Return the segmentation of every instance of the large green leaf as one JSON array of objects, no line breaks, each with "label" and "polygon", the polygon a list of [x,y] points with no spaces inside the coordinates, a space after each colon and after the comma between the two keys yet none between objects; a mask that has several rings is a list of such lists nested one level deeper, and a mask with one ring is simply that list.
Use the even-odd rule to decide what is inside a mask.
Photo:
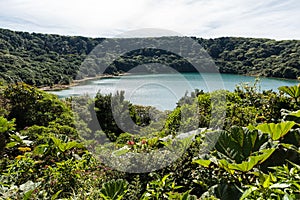
[{"label": "large green leaf", "polygon": [[53,136],[50,137],[56,146],[57,147],[58,147],[61,152],[64,152],[73,148],[83,148],[83,145],[75,141],[72,141],[65,143],[61,140]]},{"label": "large green leaf", "polygon": [[299,118],[300,118],[300,110],[296,111],[288,113],[288,115],[293,116]]},{"label": "large green leaf", "polygon": [[297,100],[300,96],[300,85],[297,85],[293,86],[282,86],[278,88],[278,90],[283,92],[295,99],[297,102]]},{"label": "large green leaf", "polygon": [[270,148],[272,149],[266,149],[261,151],[262,153],[263,154],[252,156],[251,156],[246,160],[248,161],[243,161],[242,163],[238,164],[228,164],[228,168],[231,170],[236,170],[244,172],[250,171],[253,167],[264,162],[264,161],[270,157],[275,150],[275,148]]},{"label": "large green leaf", "polygon": [[[242,194],[238,188],[233,184],[229,184],[221,183],[211,186],[206,192],[201,195],[200,199],[215,199],[230,200],[239,199]],[[216,197],[214,198],[211,197]]]},{"label": "large green leaf", "polygon": [[299,124],[300,124],[300,110],[296,111],[291,111],[285,110],[281,113],[286,116],[284,116],[285,121],[293,121]]},{"label": "large green leaf", "polygon": [[[275,150],[275,148],[270,148],[272,149],[265,149],[260,151],[258,155],[253,155],[248,157],[247,160],[245,160],[240,163],[230,163],[228,160],[224,159],[217,160],[217,163],[216,163],[219,167],[224,169],[230,173],[233,174],[235,170],[243,172],[247,172],[257,165],[262,163],[270,157]],[[210,160],[206,160],[200,159],[193,161],[193,162],[205,167],[209,167],[212,161]]]},{"label": "large green leaf", "polygon": [[195,163],[207,168],[208,167],[210,166],[211,162],[210,160],[198,159],[199,160],[194,160],[193,163]]},{"label": "large green leaf", "polygon": [[256,128],[264,133],[270,134],[273,141],[274,140],[278,140],[287,134],[292,128],[296,123],[292,121],[285,121],[287,122],[282,122],[277,124],[271,123],[261,124],[256,127]]},{"label": "large green leaf", "polygon": [[124,195],[125,195],[127,191],[127,187],[128,185],[127,181],[120,179],[116,180],[112,180],[103,184],[101,190],[100,189],[101,194],[101,197],[105,199],[106,200],[118,200],[122,199]]},{"label": "large green leaf", "polygon": [[3,132],[15,130],[14,125],[15,127],[14,120],[13,121],[9,121],[5,118],[1,116],[0,117],[0,133],[5,133]]},{"label": "large green leaf", "polygon": [[215,147],[219,153],[220,152],[227,159],[229,159],[237,163],[241,163],[243,161],[253,153],[253,152],[258,151],[261,146],[268,140],[267,136],[261,134],[256,130],[249,130],[248,128],[236,127],[232,127],[229,131],[225,132],[225,131],[221,133]]}]

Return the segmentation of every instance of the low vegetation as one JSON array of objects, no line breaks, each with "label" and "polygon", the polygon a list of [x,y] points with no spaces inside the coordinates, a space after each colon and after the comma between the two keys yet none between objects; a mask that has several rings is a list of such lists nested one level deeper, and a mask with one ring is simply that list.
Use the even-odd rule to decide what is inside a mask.
[{"label": "low vegetation", "polygon": [[[86,97],[74,97],[63,100],[23,83],[1,86],[0,106],[0,199],[200,199],[300,199],[300,121],[299,86],[289,87],[281,87],[279,93],[271,91],[258,91],[254,85],[242,85],[237,87],[234,92],[218,91],[207,93],[198,90],[182,98],[174,110],[162,112],[154,108],[134,105],[124,99],[124,93],[121,92],[115,95],[103,95],[99,93],[93,100]],[[152,163],[142,158],[133,160],[132,153],[149,153],[164,149],[172,149],[174,143],[182,150],[179,158],[162,168],[151,172]],[[111,152],[126,165],[126,170],[121,166],[111,167],[106,160]],[[197,130],[193,137],[178,137],[193,130]],[[144,166],[148,172],[130,173],[135,172],[139,166]],[[226,111],[221,115],[216,115],[214,107]],[[127,123],[121,128],[120,122],[128,120],[128,115],[133,123]],[[213,136],[217,136],[215,143],[211,143]],[[162,161],[167,162],[168,156]],[[99,123],[102,129],[98,129]],[[110,107],[112,101],[114,106]]]}]

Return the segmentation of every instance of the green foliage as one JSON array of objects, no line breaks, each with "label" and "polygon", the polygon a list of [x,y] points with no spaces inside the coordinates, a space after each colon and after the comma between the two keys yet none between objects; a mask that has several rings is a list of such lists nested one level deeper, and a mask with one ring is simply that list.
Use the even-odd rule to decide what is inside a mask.
[{"label": "green foliage", "polygon": [[300,110],[294,112],[292,112],[287,115],[298,117],[296,118],[300,118]]},{"label": "green foliage", "polygon": [[267,138],[260,136],[257,131],[250,131],[247,129],[242,129],[237,127],[233,127],[230,131],[221,133],[219,138],[215,146],[217,153],[208,160],[202,159],[193,161],[196,163],[201,165],[205,167],[209,167],[212,163],[225,170],[232,174],[236,171],[244,172],[248,172],[254,168],[257,165],[262,163],[270,157],[275,150],[274,148],[264,149],[260,150],[261,147],[267,142]]},{"label": "green foliage", "polygon": [[[174,134],[177,132],[185,132],[200,127],[204,127],[219,128],[228,130],[233,126],[247,126],[251,124],[255,125],[262,122],[279,122],[281,118],[282,109],[292,110],[299,109],[297,105],[291,103],[289,98],[271,91],[267,91],[259,92],[257,83],[256,81],[253,85],[249,84],[238,86],[235,92],[223,91],[215,91],[211,93],[197,92],[191,94],[191,96],[186,96],[181,99],[176,109],[169,114],[165,124],[164,134]],[[196,109],[198,113],[194,113]]]},{"label": "green foliage", "polygon": [[[161,131],[155,126],[162,126],[162,122],[161,122],[164,118],[164,114],[160,111],[152,107],[148,106],[146,107],[133,105],[129,102],[125,100],[124,91],[115,93],[115,95],[110,94],[104,95],[98,92],[95,98],[95,103],[90,105],[90,109],[91,113],[96,112],[96,115],[92,115],[92,119],[89,123],[89,128],[94,132],[100,129],[104,132],[109,140],[114,141],[118,140],[120,142],[125,143],[122,138],[118,139],[120,135],[126,132],[134,134],[139,134],[142,132],[146,133],[150,131]],[[151,132],[149,135],[153,133]]]},{"label": "green foliage", "polygon": [[292,167],[288,167],[288,165],[280,166],[273,167],[274,173],[265,174],[261,172],[256,172],[255,175],[256,180],[252,185],[248,185],[241,199],[275,199],[273,198],[280,199],[300,199],[300,183],[299,185],[300,179],[299,174],[300,166],[292,163]]},{"label": "green foliage", "polygon": [[9,132],[15,130],[14,125],[15,127],[14,121],[9,121],[5,118],[1,116],[0,117],[0,133],[3,134],[7,132]]},{"label": "green foliage", "polygon": [[[116,96],[98,94],[95,100],[79,98],[74,103],[80,114],[72,114],[70,110],[70,100],[60,100],[25,84],[5,86],[1,99],[5,104],[3,115],[0,116],[1,155],[0,164],[0,198],[7,199],[183,199],[299,199],[300,188],[299,165],[300,152],[299,105],[282,94],[269,91],[260,92],[253,86],[240,86],[235,92],[223,91],[208,93],[196,91],[189,96],[187,95],[179,101],[177,108],[171,112],[160,112],[150,107],[136,106],[124,100],[124,94],[119,92]],[[93,155],[87,150],[95,145],[101,152],[106,145],[100,142],[108,133],[116,141],[108,145],[113,155],[124,160],[109,167],[102,163],[108,163],[110,157],[97,159],[97,154]],[[157,165],[154,160],[163,165],[175,153],[160,154],[157,149],[176,150],[182,156],[164,168],[153,172],[136,174],[116,171],[112,167],[124,168],[123,164],[133,171],[142,166],[150,172]],[[129,127],[130,132],[124,132],[117,121],[112,121],[114,110],[122,122],[126,108],[126,113],[137,126]],[[106,133],[93,126],[93,120],[103,120]],[[219,116],[212,112],[214,105],[218,109],[226,109],[226,115]],[[212,119],[217,126],[208,129]],[[96,109],[96,115],[89,113],[89,109]],[[191,135],[185,132],[196,129],[195,134]],[[145,130],[146,135],[136,135]],[[145,154],[153,156],[146,160]],[[220,125],[224,119],[224,130]],[[91,141],[94,137],[99,141]],[[220,104],[225,99],[225,105]],[[212,52],[217,55],[218,51]],[[86,144],[87,149],[82,145]]]},{"label": "green foliage", "polygon": [[284,115],[283,119],[286,121],[293,121],[299,124],[300,122],[300,110],[296,111],[292,111],[284,110],[282,112],[283,117]]},{"label": "green foliage", "polygon": [[103,130],[111,141],[115,141],[118,136],[122,133],[124,132],[120,126],[120,122],[123,122],[122,119],[125,121],[126,117],[130,116],[128,112],[129,106],[129,102],[124,100],[124,92],[117,93],[114,97],[112,94],[107,95],[103,95],[99,92],[96,96],[95,101],[95,105],[90,109],[95,109],[97,118],[92,119],[94,122],[91,123],[99,123],[101,130]]},{"label": "green foliage", "polygon": [[[279,142],[288,141],[282,138],[292,132],[292,127],[297,123],[290,121],[285,121],[277,124],[272,123],[266,124],[261,124],[256,127],[250,126],[247,128],[232,127],[231,130],[222,132],[215,147],[216,151],[212,151],[208,157],[210,159],[197,159],[192,162],[220,174],[223,169],[229,174],[229,178],[225,176],[221,173],[220,180],[225,179],[224,181],[210,187],[207,192],[202,195],[202,198],[213,196],[223,199],[230,198],[229,192],[231,187],[234,193],[237,192],[236,196],[241,196],[242,199],[271,199],[275,198],[280,199],[285,198],[294,199],[298,198],[299,182],[294,180],[299,178],[293,174],[295,169],[300,167],[295,164],[291,164],[295,167],[290,171],[287,166],[281,167],[274,163],[284,163],[286,158],[291,159],[287,157],[278,157],[283,150],[287,155],[290,148],[294,153],[299,154],[298,150],[291,144],[280,143]],[[287,183],[286,177],[293,173],[290,177],[293,181]],[[276,171],[265,170],[266,166],[275,166],[268,168]],[[242,188],[248,188],[243,191],[242,197],[240,192]],[[219,191],[227,187],[224,194]],[[280,175],[276,172],[280,170]],[[282,148],[287,148],[284,151]],[[273,161],[275,158],[276,162]]]},{"label": "green foliage", "polygon": [[226,170],[230,173],[234,173],[235,170],[243,172],[248,172],[253,169],[256,165],[263,163],[264,161],[268,159],[275,150],[275,149],[270,148],[272,149],[265,149],[260,151],[261,154],[249,156],[247,159],[248,160],[242,161],[243,162],[237,164],[235,163],[230,163],[225,160],[226,159],[219,160],[219,161],[218,165]]},{"label": "green foliage", "polygon": [[286,135],[296,123],[292,121],[285,121],[287,122],[282,122],[278,124],[271,123],[263,124],[258,125],[256,128],[264,133],[270,134],[272,140],[278,140]]},{"label": "green foliage", "polygon": [[134,135],[133,135],[129,133],[123,133],[117,138],[116,143],[119,144],[127,144],[128,141],[134,141]]},{"label": "green foliage", "polygon": [[13,133],[9,135],[9,141],[6,145],[6,148],[12,148],[17,146],[24,145],[26,146],[31,144],[32,142],[31,140],[27,140],[28,137],[27,136],[23,136],[21,135],[17,132],[18,133]]},{"label": "green foliage", "polygon": [[21,32],[16,32],[4,29],[0,29],[0,54],[1,70],[0,77],[9,82],[24,82],[31,85],[42,86],[51,86],[55,84],[69,84],[71,80],[75,79],[79,67],[86,55],[97,45],[104,39],[94,39],[79,37],[68,37],[55,35],[51,35]]},{"label": "green foliage", "polygon": [[34,191],[40,184],[40,182],[36,183],[35,183],[31,181],[27,181],[27,182],[19,186],[20,187],[2,188],[0,190],[0,195],[1,193],[4,198],[4,199],[8,199],[13,198],[18,199],[23,198],[21,199],[26,200],[30,199],[33,195]]},{"label": "green foliage", "polygon": [[143,199],[157,199],[155,200],[163,199],[167,199],[170,195],[172,196],[175,191],[182,187],[183,186],[176,186],[175,181],[174,179],[174,181],[170,178],[171,174],[168,174],[162,177],[161,177],[157,174],[150,174],[155,177],[156,177],[156,179],[148,183],[146,191],[143,196]]},{"label": "green foliage", "polygon": [[7,98],[11,106],[9,117],[11,119],[16,118],[16,124],[18,129],[23,129],[26,127],[34,125],[47,126],[52,122],[56,122],[59,124],[72,126],[72,114],[69,108],[63,103],[54,95],[43,92],[31,86],[25,84],[19,83],[20,84],[10,85],[5,89],[4,93],[4,97]]},{"label": "green foliage", "polygon": [[[96,63],[107,63],[108,61],[99,56],[97,59],[91,58],[85,61],[89,68],[83,68],[81,64],[89,53],[99,44],[106,40],[103,38],[90,38],[74,36],[64,36],[11,31],[4,29],[0,29],[0,79],[10,83],[21,82],[37,86],[52,86],[56,84],[70,84],[72,80],[99,75],[101,72]],[[213,39],[205,39],[192,37],[192,39],[201,44],[214,60],[221,73],[227,73],[255,75],[296,79],[299,75],[299,41],[294,40],[282,41],[278,41],[267,39],[225,37]],[[170,66],[180,72],[195,72],[195,68],[183,58],[179,56],[166,51],[162,47],[169,45],[168,40],[173,41],[176,37],[167,37],[164,43],[155,38],[147,38],[136,40],[128,40],[128,43],[135,43],[138,47],[140,43],[148,42],[155,45],[158,48],[147,48],[129,52],[117,59],[106,69],[105,73],[110,74],[116,74],[128,71],[136,66],[147,63],[160,63]],[[111,39],[117,50],[121,43],[120,39]],[[202,69],[203,72],[209,72],[211,68],[207,67]],[[146,69],[150,71],[159,71],[159,69]],[[178,44],[184,48],[186,44]],[[199,55],[189,55],[196,58]],[[112,52],[113,56],[118,52]],[[178,38],[178,42],[182,41]],[[184,51],[188,49],[181,49]]]},{"label": "green foliage", "polygon": [[229,131],[222,132],[220,135],[215,147],[218,152],[237,163],[241,163],[243,161],[248,157],[254,152],[259,150],[268,140],[268,138],[254,130],[252,131],[247,128],[243,128],[234,126],[236,127],[232,127]]},{"label": "green foliage", "polygon": [[50,136],[51,139],[54,143],[56,147],[58,147],[59,150],[63,153],[73,148],[83,148],[83,145],[75,141],[72,141],[65,143],[61,140],[57,138],[52,136],[51,138]]},{"label": "green foliage", "polygon": [[123,179],[119,179],[117,180],[112,180],[103,184],[101,190],[100,189],[101,195],[101,197],[105,200],[121,200],[125,194],[126,194],[128,185],[127,181],[121,180]]},{"label": "green foliage", "polygon": [[282,86],[278,88],[278,90],[283,92],[288,95],[296,101],[294,102],[298,102],[300,95],[300,85],[297,85],[293,86],[289,86],[291,87],[286,86]]},{"label": "green foliage", "polygon": [[178,107],[169,115],[165,124],[165,126],[168,131],[169,132],[174,134],[175,133],[179,130],[181,118],[181,111],[180,107]]},{"label": "green foliage", "polygon": [[14,121],[9,121],[5,118],[1,116],[0,117],[0,155],[1,155],[6,145],[8,138],[8,134],[14,130],[14,125],[15,127]]},{"label": "green foliage", "polygon": [[197,198],[198,197],[194,195],[190,195],[190,191],[186,191],[186,192],[182,194],[178,193],[172,194],[169,195],[168,199],[185,200],[196,200]]},{"label": "green foliage", "polygon": [[201,199],[210,200],[220,199],[225,200],[230,200],[239,199],[241,195],[240,191],[239,191],[235,185],[223,183],[222,184],[218,184],[213,186],[206,192],[201,196]]}]

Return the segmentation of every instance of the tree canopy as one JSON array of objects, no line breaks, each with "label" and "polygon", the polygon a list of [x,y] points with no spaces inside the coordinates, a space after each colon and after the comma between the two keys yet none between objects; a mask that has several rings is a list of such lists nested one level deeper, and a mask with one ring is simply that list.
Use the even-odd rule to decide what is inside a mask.
[{"label": "tree canopy", "polygon": [[[82,68],[81,64],[90,52],[106,38],[91,38],[76,36],[65,36],[11,31],[6,29],[0,29],[0,78],[7,82],[22,82],[40,87],[45,86],[51,86],[55,84],[68,84],[75,79],[80,79],[86,77],[93,77],[102,73],[99,69],[99,60],[95,60],[95,65],[89,65],[89,69]],[[269,77],[289,78],[294,79],[300,76],[300,40],[287,40],[279,41],[267,39],[229,37],[224,37],[212,39],[207,39],[192,37],[192,39],[198,42],[208,53],[216,64],[220,73],[228,73],[250,75],[257,75]],[[116,74],[128,71],[138,65],[149,63],[159,63],[168,65],[180,72],[194,72],[195,68],[185,59],[175,54],[161,49],[147,48],[128,52],[108,65],[110,66],[103,72],[109,74]],[[128,43],[142,43],[151,40],[154,44],[159,43],[158,38],[146,38],[137,40],[133,38],[128,41]],[[120,45],[121,39],[113,39],[116,46]],[[188,51],[189,46],[183,46],[182,51]],[[205,69],[202,71],[209,71],[209,69]],[[100,62],[107,62],[105,59]],[[168,44],[158,44],[163,46]]]}]

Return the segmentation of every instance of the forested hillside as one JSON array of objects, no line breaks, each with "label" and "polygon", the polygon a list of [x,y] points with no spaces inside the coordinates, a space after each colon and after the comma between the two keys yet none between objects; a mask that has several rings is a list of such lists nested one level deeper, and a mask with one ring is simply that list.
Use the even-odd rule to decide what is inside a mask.
[{"label": "forested hillside", "polygon": [[31,34],[23,32],[16,32],[0,29],[0,76],[7,81],[22,81],[32,85],[43,86],[57,84],[69,84],[72,79],[76,76],[77,70],[81,63],[89,52],[103,39],[92,39],[81,37],[68,37],[56,35],[37,34],[33,33]]},{"label": "forested hillside", "polygon": [[[103,38],[90,38],[74,36],[65,36],[9,31],[11,30],[0,29],[0,78],[7,82],[24,82],[31,85],[42,86],[50,86],[56,84],[68,84],[77,77],[82,78],[89,76],[92,77],[101,73],[97,69],[78,71],[82,62],[95,46],[105,39]],[[297,78],[300,74],[300,41],[294,40],[279,41],[267,39],[239,38],[229,37],[225,37],[213,39],[206,39],[191,37],[198,41],[207,51],[215,61],[221,73],[231,73],[272,77],[289,78]],[[170,53],[155,49],[144,49],[134,52],[130,52],[114,62],[105,73],[115,74],[127,71],[133,67],[140,64],[155,62],[168,64],[180,72],[191,72],[195,70],[186,60]],[[116,47],[119,39],[115,39]],[[155,38],[150,39],[155,42]]]}]

